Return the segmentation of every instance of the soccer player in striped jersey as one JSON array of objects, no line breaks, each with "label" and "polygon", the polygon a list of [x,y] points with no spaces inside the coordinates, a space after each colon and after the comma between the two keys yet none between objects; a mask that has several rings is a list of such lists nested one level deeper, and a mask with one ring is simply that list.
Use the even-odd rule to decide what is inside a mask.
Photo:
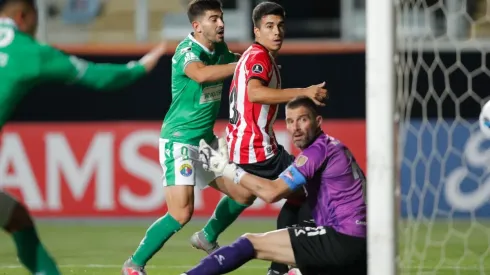
[{"label": "soccer player in striped jersey", "polygon": [[[279,4],[271,2],[262,2],[254,8],[253,15],[255,42],[243,54],[237,64],[229,92],[230,117],[227,129],[227,140],[230,160],[249,173],[272,180],[277,178],[283,170],[293,162],[294,158],[278,143],[273,130],[273,126],[278,110],[278,104],[285,103],[294,98],[303,95],[309,97],[318,105],[323,105],[322,101],[326,98],[327,93],[323,83],[305,88],[285,89],[281,88],[281,81],[280,70],[275,60],[283,42],[285,11]],[[218,204],[212,217],[201,231],[195,233],[191,239],[192,245],[209,253],[218,248],[217,241],[218,236],[249,206],[237,204],[232,198],[225,196]],[[292,200],[288,200],[281,211],[278,220],[278,227],[282,228],[297,223],[296,215],[300,209],[301,203]],[[287,265],[272,265],[271,274],[283,274],[288,272]],[[246,189],[250,197],[250,204],[255,199],[254,195]],[[230,190],[242,186],[223,188]]]}]

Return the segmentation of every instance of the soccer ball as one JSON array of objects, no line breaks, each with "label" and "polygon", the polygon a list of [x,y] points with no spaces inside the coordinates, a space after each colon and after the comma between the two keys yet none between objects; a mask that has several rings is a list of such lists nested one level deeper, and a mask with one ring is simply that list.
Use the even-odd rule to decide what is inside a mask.
[{"label": "soccer ball", "polygon": [[302,275],[299,269],[297,268],[293,268],[289,270],[288,275]]},{"label": "soccer ball", "polygon": [[480,114],[479,120],[480,128],[482,132],[486,137],[490,138],[490,100],[486,102],[486,103],[483,107]]}]

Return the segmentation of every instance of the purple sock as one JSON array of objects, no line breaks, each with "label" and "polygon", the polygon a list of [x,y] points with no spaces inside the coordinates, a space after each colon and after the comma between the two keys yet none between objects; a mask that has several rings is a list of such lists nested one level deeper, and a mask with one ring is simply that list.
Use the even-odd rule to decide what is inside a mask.
[{"label": "purple sock", "polygon": [[251,242],[246,238],[240,237],[232,244],[228,246],[224,246],[214,252],[202,260],[199,264],[189,271],[184,273],[188,275],[215,275],[224,274],[232,271],[241,266],[255,257],[255,251]]}]

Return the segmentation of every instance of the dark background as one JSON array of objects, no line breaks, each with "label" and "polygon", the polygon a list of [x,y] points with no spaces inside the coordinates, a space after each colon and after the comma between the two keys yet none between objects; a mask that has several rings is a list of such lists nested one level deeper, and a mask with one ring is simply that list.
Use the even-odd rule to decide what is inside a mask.
[{"label": "dark background", "polygon": [[[162,120],[171,101],[170,86],[170,56],[165,56],[155,71],[132,86],[121,91],[107,92],[88,91],[82,87],[58,85],[47,85],[36,88],[26,97],[17,109],[13,117],[13,121],[91,121],[114,120]],[[469,118],[479,116],[481,100],[489,95],[490,79],[490,71],[482,69],[489,60],[488,56],[479,52],[467,52],[463,53],[429,53],[422,55],[402,55],[402,59],[411,58],[415,61],[410,65],[399,64],[398,69],[417,74],[417,78],[413,78],[411,73],[399,84],[405,84],[403,101],[413,104],[409,109],[411,117],[419,117],[423,116],[434,117],[440,116],[451,117],[458,115]],[[280,55],[278,62],[282,67],[283,87],[304,87],[326,81],[330,96],[327,106],[323,109],[323,115],[328,118],[354,118],[359,119],[365,117],[365,53],[348,54],[298,55]],[[123,63],[140,58],[138,56],[80,56],[92,61]],[[228,119],[228,78],[226,82],[219,119]],[[279,114],[279,119],[284,117],[282,109]]]}]

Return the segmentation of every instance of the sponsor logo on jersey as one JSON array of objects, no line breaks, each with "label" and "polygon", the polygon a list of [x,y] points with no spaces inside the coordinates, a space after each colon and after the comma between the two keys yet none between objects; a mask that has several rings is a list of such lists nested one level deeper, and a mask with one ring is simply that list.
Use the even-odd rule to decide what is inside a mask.
[{"label": "sponsor logo on jersey", "polygon": [[252,67],[252,72],[257,73],[259,74],[263,72],[263,66],[260,64],[254,64]]},{"label": "sponsor logo on jersey", "polygon": [[266,148],[265,146],[266,155],[268,156],[272,154],[273,152],[272,148],[269,144]]},{"label": "sponsor logo on jersey", "polygon": [[180,169],[179,169],[182,176],[187,177],[191,176],[193,171],[192,166],[189,164],[185,164],[187,163],[180,165]]},{"label": "sponsor logo on jersey", "polygon": [[216,85],[204,87],[200,98],[200,104],[201,104],[218,101],[221,100],[222,89],[223,89],[222,85],[220,84],[221,85]]},{"label": "sponsor logo on jersey", "polygon": [[367,222],[365,221],[360,220],[356,220],[355,223],[357,225],[362,225],[366,226],[367,224]]},{"label": "sponsor logo on jersey", "polygon": [[186,47],[182,49],[181,48],[181,53],[185,53],[186,52],[191,51],[192,48],[190,47]]},{"label": "sponsor logo on jersey", "polygon": [[184,64],[186,64],[192,61],[196,61],[197,60],[198,62],[199,58],[192,52],[187,52],[185,55],[184,60]]},{"label": "sponsor logo on jersey", "polygon": [[299,167],[303,166],[308,160],[308,158],[307,157],[303,155],[300,155],[296,158],[295,163],[297,167]]}]

